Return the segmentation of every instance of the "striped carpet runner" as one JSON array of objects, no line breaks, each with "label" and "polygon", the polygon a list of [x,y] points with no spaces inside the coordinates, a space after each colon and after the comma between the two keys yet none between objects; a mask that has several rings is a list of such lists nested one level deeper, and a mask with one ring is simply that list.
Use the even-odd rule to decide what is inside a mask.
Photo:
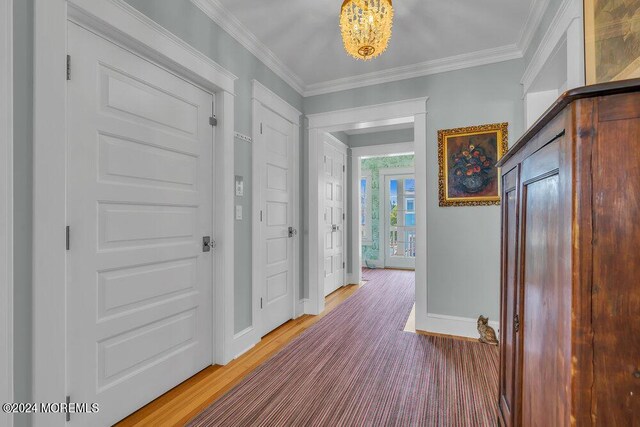
[{"label": "striped carpet runner", "polygon": [[498,351],[496,347],[474,342],[419,335],[402,331],[414,301],[414,272],[387,270],[370,270],[365,273],[369,281],[351,297],[249,375],[239,384],[191,421],[189,426],[497,426]]}]

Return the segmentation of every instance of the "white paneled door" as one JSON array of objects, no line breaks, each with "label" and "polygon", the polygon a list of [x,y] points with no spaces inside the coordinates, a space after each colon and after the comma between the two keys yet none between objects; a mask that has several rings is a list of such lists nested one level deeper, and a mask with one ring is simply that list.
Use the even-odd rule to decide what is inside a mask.
[{"label": "white paneled door", "polygon": [[346,148],[337,146],[325,141],[324,146],[324,235],[324,296],[328,295],[344,285],[346,281],[345,236],[344,230],[345,218],[346,152]]},{"label": "white paneled door", "polygon": [[213,129],[209,123],[213,105],[213,96],[153,64],[74,24],[69,23],[68,47],[72,60],[71,79],[68,83],[68,125],[67,214],[70,234],[67,261],[67,329],[68,391],[72,402],[97,402],[101,410],[94,414],[71,414],[71,424],[79,426],[104,426],[111,425],[212,363],[212,253],[203,243],[203,236],[212,236],[213,222]]},{"label": "white paneled door", "polygon": [[295,149],[294,144],[294,127],[292,123],[270,110],[261,106],[259,112],[261,119],[261,134],[258,140],[261,145],[259,152],[262,157],[260,164],[260,172],[261,216],[261,273],[261,337],[294,317],[293,306],[294,263],[293,244],[296,232],[293,216],[294,210],[293,167]]}]

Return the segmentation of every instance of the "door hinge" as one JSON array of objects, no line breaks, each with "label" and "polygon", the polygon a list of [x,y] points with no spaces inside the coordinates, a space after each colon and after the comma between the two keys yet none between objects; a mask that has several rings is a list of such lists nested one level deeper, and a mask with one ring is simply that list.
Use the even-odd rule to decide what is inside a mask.
[{"label": "door hinge", "polygon": [[260,134],[263,134],[263,123],[260,123]]},{"label": "door hinge", "polygon": [[215,115],[213,115],[209,118],[209,122],[211,126],[217,126],[217,119]]},{"label": "door hinge", "polygon": [[346,215],[344,212],[342,215],[342,219],[345,220],[346,219]]},{"label": "door hinge", "polygon": [[342,264],[342,268],[344,269],[346,265],[344,261]]},{"label": "door hinge", "polygon": [[263,220],[263,212],[264,211],[260,210],[260,222],[264,221]]},{"label": "door hinge", "polygon": [[342,167],[343,172],[347,171],[346,170],[346,166],[344,164]]},{"label": "door hinge", "polygon": [[65,236],[66,242],[65,246],[67,251],[70,250],[70,226],[66,226]]},{"label": "door hinge", "polygon": [[263,307],[263,298],[260,298],[260,309],[264,308]]},{"label": "door hinge", "polygon": [[327,160],[327,156],[324,156],[324,162],[326,165]]},{"label": "door hinge", "polygon": [[72,56],[68,55],[66,57],[66,80],[71,80],[71,57]]},{"label": "door hinge", "polygon": [[519,316],[517,313],[514,317],[514,330],[515,332],[519,332],[520,326],[520,321]]},{"label": "door hinge", "polygon": [[66,422],[70,422],[71,417],[70,406],[71,400],[70,395],[67,395],[66,398],[65,403],[66,401],[66,408],[65,412]]}]

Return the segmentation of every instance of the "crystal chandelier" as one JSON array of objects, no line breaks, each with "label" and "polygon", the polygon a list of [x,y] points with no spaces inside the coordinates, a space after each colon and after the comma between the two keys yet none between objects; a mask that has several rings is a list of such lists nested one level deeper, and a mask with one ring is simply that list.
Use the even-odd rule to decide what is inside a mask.
[{"label": "crystal chandelier", "polygon": [[340,23],[341,31],[345,49],[351,56],[365,61],[375,58],[386,50],[391,34],[393,11],[391,0],[344,0],[341,10]]}]

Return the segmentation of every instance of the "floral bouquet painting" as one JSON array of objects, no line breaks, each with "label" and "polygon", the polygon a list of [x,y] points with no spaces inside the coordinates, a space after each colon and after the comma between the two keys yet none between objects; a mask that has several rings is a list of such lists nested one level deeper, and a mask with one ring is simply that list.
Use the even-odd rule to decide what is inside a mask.
[{"label": "floral bouquet painting", "polygon": [[438,131],[439,160],[440,172],[439,180],[440,206],[470,206],[491,205],[500,204],[499,175],[495,164],[507,149],[508,123],[503,123]]}]

